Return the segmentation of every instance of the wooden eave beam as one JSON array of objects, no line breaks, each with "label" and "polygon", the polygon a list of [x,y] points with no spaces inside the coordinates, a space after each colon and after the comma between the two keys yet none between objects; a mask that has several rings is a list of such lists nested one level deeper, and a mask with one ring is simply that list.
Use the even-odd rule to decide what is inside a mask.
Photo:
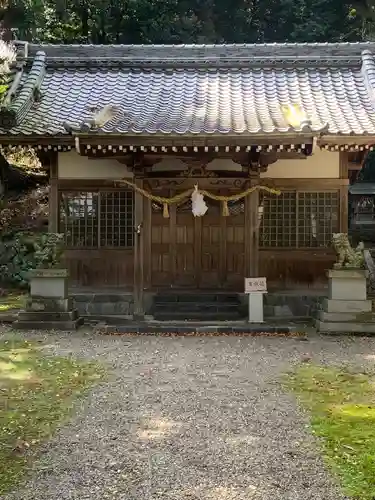
[{"label": "wooden eave beam", "polygon": [[[241,146],[272,146],[296,144],[313,144],[314,139],[311,135],[297,134],[275,134],[243,135],[229,134],[217,136],[187,135],[178,136],[158,135],[149,136],[145,135],[129,136],[110,134],[112,135],[79,135],[80,144],[84,147],[88,145],[100,145],[106,147],[110,145],[122,146],[171,147],[213,147],[217,146],[222,147],[228,146],[232,147]],[[2,135],[0,139],[0,145],[15,145],[37,147],[41,149],[45,146],[53,150],[53,146],[68,147],[75,147],[75,136],[70,135],[50,136],[40,136],[34,135],[18,136]],[[375,146],[375,135],[324,135],[316,139],[318,147],[331,146],[345,146],[347,151],[352,146],[362,146],[367,147]]]},{"label": "wooden eave beam", "polygon": [[210,147],[237,146],[247,146],[293,144],[312,144],[314,139],[311,135],[299,134],[285,134],[269,135],[265,134],[253,135],[240,135],[236,134],[214,135],[205,136],[199,135],[183,135],[179,136],[169,135],[139,135],[135,136],[110,134],[105,136],[89,135],[78,135],[81,146],[89,145],[97,145],[106,146],[111,145],[159,147],[165,146],[168,147],[202,147],[206,146]]},{"label": "wooden eave beam", "polygon": [[375,135],[352,136],[350,135],[330,135],[321,137],[317,140],[317,144],[319,147],[330,146],[347,146],[347,151],[352,146],[358,145],[359,146],[371,146],[375,145]]},{"label": "wooden eave beam", "polygon": [[74,139],[71,135],[51,136],[38,136],[34,135],[20,136],[16,136],[0,135],[0,145],[11,145],[30,146],[34,147],[39,145],[44,146],[59,146],[57,145],[66,146],[74,146]]},{"label": "wooden eave beam", "polygon": [[[229,135],[201,137],[201,135],[195,136],[151,136],[117,136],[113,135],[99,136],[79,136],[80,146],[93,145],[99,145],[106,147],[110,145],[117,146],[135,146],[160,147],[164,146],[169,147],[175,146],[180,147],[202,147],[206,146],[213,147],[217,146],[222,147],[229,146],[233,147],[237,146],[256,146],[302,144],[313,144],[313,139],[311,136],[293,135],[279,135],[275,136],[259,135],[245,136],[244,135]],[[4,135],[0,137],[0,144],[4,145],[57,146],[75,146],[75,137],[70,135],[52,136],[37,136],[33,135],[23,136],[12,136]]]}]

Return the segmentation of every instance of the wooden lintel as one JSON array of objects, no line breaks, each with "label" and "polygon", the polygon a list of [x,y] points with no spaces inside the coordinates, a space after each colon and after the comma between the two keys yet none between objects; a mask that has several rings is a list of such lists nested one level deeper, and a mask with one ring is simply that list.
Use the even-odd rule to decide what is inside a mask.
[{"label": "wooden lintel", "polygon": [[200,152],[196,153],[192,151],[184,153],[175,153],[171,151],[166,153],[155,153],[151,152],[139,153],[125,153],[121,154],[108,151],[105,153],[98,151],[96,155],[91,154],[87,157],[92,161],[106,158],[110,158],[124,164],[132,170],[144,168],[146,172],[150,172],[154,166],[166,159],[173,159],[181,161],[187,164],[197,162],[207,165],[215,159],[225,159],[243,166],[243,171],[247,171],[249,167],[256,165],[260,167],[259,171],[266,171],[268,166],[281,159],[306,159],[307,157],[304,153],[295,151],[293,152],[282,151],[278,152],[265,152],[256,154],[243,151],[242,153],[224,152],[212,153]]},{"label": "wooden lintel", "polygon": [[275,188],[286,189],[313,191],[317,190],[322,191],[329,190],[338,189],[342,186],[349,186],[349,178],[344,179],[320,178],[260,178],[260,184],[268,186]]}]

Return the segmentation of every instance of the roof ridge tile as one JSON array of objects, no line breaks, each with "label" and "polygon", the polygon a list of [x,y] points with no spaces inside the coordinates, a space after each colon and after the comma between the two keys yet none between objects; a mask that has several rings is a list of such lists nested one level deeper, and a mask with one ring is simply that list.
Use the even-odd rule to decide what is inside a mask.
[{"label": "roof ridge tile", "polygon": [[0,126],[9,128],[18,125],[23,119],[31,107],[35,99],[35,92],[39,91],[45,74],[45,62],[46,56],[44,52],[40,51],[36,55],[30,71],[15,100],[8,106],[0,110]]},{"label": "roof ridge tile", "polygon": [[253,62],[260,65],[263,60],[267,63],[274,59],[287,62],[292,59],[295,64],[303,64],[302,60],[311,61],[338,59],[344,61],[361,61],[361,52],[366,49],[375,47],[375,42],[346,42],[342,43],[286,43],[242,44],[198,44],[128,45],[123,44],[113,45],[74,44],[70,45],[54,44],[28,44],[29,58],[33,58],[37,52],[41,50],[45,52],[48,65],[65,64],[74,64],[75,66],[85,64],[96,65],[127,64],[125,63],[140,64],[148,62],[157,61],[161,64],[182,63],[188,60],[194,61],[198,64],[220,64],[224,62],[229,65],[234,61]]}]

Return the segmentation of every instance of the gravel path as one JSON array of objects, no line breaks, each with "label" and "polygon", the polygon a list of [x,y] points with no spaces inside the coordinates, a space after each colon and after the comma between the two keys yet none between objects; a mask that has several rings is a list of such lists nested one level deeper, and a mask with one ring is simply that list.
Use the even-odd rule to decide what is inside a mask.
[{"label": "gravel path", "polygon": [[271,500],[344,500],[333,481],[326,472],[316,451],[316,446],[308,431],[306,416],[296,409],[293,399],[282,391],[277,382],[279,377],[290,365],[308,355],[318,362],[337,364],[344,362],[375,364],[368,354],[375,353],[375,339],[336,339],[315,337],[306,342],[289,339],[265,338],[179,338],[143,337],[127,338],[53,334],[48,336],[49,349],[56,353],[100,360],[108,364],[113,370],[111,379],[94,389],[90,397],[80,404],[75,418],[58,433],[44,449],[26,489],[3,498],[7,500],[118,500],[247,500],[252,499]]}]

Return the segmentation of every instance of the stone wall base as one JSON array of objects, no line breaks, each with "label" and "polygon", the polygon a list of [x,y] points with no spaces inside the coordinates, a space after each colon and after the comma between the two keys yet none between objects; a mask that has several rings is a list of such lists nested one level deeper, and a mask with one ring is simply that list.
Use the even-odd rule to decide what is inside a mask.
[{"label": "stone wall base", "polygon": [[329,270],[328,275],[329,281],[328,298],[323,301],[323,310],[318,311],[316,323],[317,330],[322,333],[333,334],[375,334],[375,326],[374,317],[372,313],[372,301],[367,299],[366,285],[367,275],[367,271],[361,270],[339,269],[341,270]]}]

